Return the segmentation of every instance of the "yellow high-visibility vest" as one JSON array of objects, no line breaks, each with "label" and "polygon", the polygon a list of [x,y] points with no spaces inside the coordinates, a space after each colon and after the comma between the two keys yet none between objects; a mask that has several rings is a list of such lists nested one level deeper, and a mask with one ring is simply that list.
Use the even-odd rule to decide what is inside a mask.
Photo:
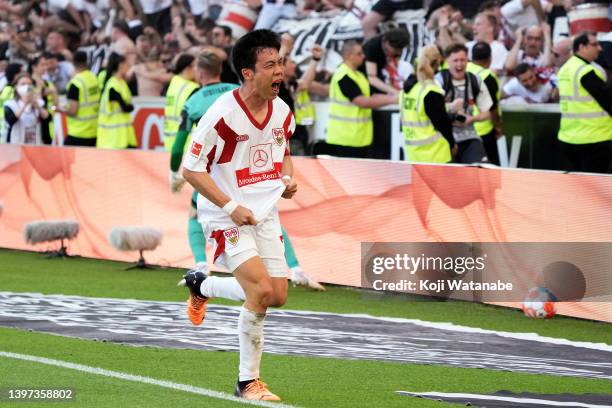
[{"label": "yellow high-visibility vest", "polygon": [[295,118],[296,124],[306,126],[313,125],[315,118],[315,111],[314,106],[311,101],[309,95],[308,90],[304,89],[297,93],[295,103]]},{"label": "yellow high-visibility vest", "polygon": [[424,101],[426,96],[432,91],[444,96],[443,90],[433,81],[428,81],[424,84],[418,83],[413,86],[407,94],[403,90],[400,94],[401,123],[405,141],[404,149],[408,161],[413,162],[438,163],[448,163],[451,159],[451,154],[450,147],[447,141],[434,127],[430,119],[426,114]]},{"label": "yellow high-visibility vest", "polygon": [[[468,62],[467,67],[467,71],[472,73],[480,78],[483,86],[487,86],[484,82],[490,75],[496,81],[498,88],[496,96],[497,97],[498,109],[499,114],[501,115],[501,89],[500,82],[497,76],[494,72],[487,68],[482,67],[472,62]],[[487,119],[489,120],[475,122],[473,123],[475,131],[480,137],[488,134],[493,130],[494,126],[492,119]],[[473,115],[478,115],[480,112],[476,103],[473,105],[474,110]]]},{"label": "yellow high-visibility vest", "polygon": [[175,139],[181,122],[181,112],[187,100],[192,93],[200,87],[196,83],[183,78],[179,75],[174,75],[170,83],[165,98],[164,121],[164,145],[166,151],[171,151]]},{"label": "yellow high-visibility vest", "polygon": [[363,147],[368,146],[372,143],[373,137],[373,133],[372,110],[368,108],[362,108],[354,104],[342,93],[338,82],[346,75],[356,83],[364,96],[370,97],[370,86],[367,78],[363,73],[353,70],[343,63],[337,69],[331,80],[329,99],[329,114],[328,118],[326,142],[330,144],[352,147]]},{"label": "yellow high-visibility vest", "polygon": [[78,109],[75,116],[67,116],[68,135],[78,138],[87,139],[95,138],[97,134],[97,127],[98,113],[100,101],[100,90],[96,76],[90,70],[85,70],[75,75],[68,84],[68,88],[72,85],[76,86],[79,91]]},{"label": "yellow high-visibility vest", "polygon": [[110,89],[114,89],[122,98],[127,104],[131,104],[132,95],[126,82],[122,79],[118,79],[113,75],[108,81],[101,97],[98,120],[97,137],[97,147],[101,148],[116,149],[122,149],[131,146],[137,146],[135,134],[132,124],[132,117],[130,113],[123,112],[119,103],[114,101],[109,101],[109,97]]},{"label": "yellow high-visibility vest", "polygon": [[585,144],[612,140],[612,118],[587,91],[581,84],[581,78],[592,71],[605,82],[607,75],[591,64],[573,55],[561,68],[558,74],[560,99],[561,121],[558,136],[559,140],[572,144]]}]

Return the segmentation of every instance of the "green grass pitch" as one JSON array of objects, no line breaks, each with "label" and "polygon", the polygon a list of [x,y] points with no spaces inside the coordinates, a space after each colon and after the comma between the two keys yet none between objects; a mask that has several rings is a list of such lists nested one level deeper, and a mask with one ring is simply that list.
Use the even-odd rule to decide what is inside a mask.
[{"label": "green grass pitch", "polygon": [[[269,383],[272,391],[282,396],[285,404],[304,407],[442,407],[450,404],[409,398],[393,394],[397,390],[464,392],[480,393],[500,390],[525,391],[540,393],[607,393],[612,387],[612,381],[436,366],[265,354],[263,359],[262,378]],[[0,351],[32,355],[214,390],[231,393],[236,378],[238,353],[141,347],[77,339],[0,327]],[[528,320],[519,311],[462,302],[441,302],[387,295],[340,287],[329,287],[326,293],[316,293],[300,288],[290,288],[289,300],[285,308],[345,313],[366,313],[377,316],[399,317],[452,323],[495,330],[528,332],[580,341],[612,343],[611,325],[557,316],[550,321]],[[185,290],[175,286],[183,270],[162,268],[151,271],[124,271],[124,263],[77,258],[46,260],[38,253],[0,250],[0,291],[7,291],[150,300],[185,301]],[[76,390],[76,400],[72,402],[14,403],[0,399],[0,406],[35,407],[47,406],[86,407],[183,407],[188,406],[219,407],[242,406],[237,403],[175,390],[35,363],[0,357],[0,389],[15,387],[44,388],[72,388]]]}]

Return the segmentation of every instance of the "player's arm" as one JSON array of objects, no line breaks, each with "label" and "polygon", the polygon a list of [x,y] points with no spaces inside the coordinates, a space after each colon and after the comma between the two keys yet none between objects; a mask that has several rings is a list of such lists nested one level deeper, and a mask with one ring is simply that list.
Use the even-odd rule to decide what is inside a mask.
[{"label": "player's arm", "polygon": [[290,150],[289,140],[295,131],[295,120],[292,114],[288,127],[286,130],[286,134],[287,138],[286,143],[286,149],[283,161],[282,173],[283,172],[282,180],[286,187],[285,191],[283,192],[282,197],[289,199],[293,197],[297,191],[297,184],[293,180],[293,165],[291,157]]},{"label": "player's arm", "polygon": [[293,179],[293,165],[291,157],[288,153],[283,160],[283,176],[282,180],[286,186],[286,188],[282,195],[283,198],[289,199],[293,197],[297,191],[297,185]]},{"label": "player's arm", "polygon": [[251,210],[236,203],[231,198],[221,191],[217,185],[207,172],[201,172],[183,169],[183,177],[196,191],[214,204],[223,209],[229,214],[232,220],[237,226],[248,225],[256,225],[257,223]]}]

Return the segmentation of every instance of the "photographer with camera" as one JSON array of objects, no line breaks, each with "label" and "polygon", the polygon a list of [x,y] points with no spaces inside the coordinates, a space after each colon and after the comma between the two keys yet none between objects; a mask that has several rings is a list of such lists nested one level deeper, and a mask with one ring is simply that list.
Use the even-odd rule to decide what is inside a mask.
[{"label": "photographer with camera", "polygon": [[19,73],[13,81],[13,86],[15,90],[14,98],[6,101],[4,105],[4,120],[3,133],[1,139],[2,143],[21,144],[42,144],[41,127],[40,125],[41,119],[48,119],[49,113],[44,107],[44,103],[39,93],[37,95],[31,76],[26,73]]},{"label": "photographer with camera", "polygon": [[464,44],[453,44],[444,51],[448,68],[439,72],[435,78],[444,91],[444,97],[446,104],[446,109],[453,123],[453,135],[458,147],[458,152],[454,162],[468,164],[482,162],[489,162],[481,139],[474,128],[474,124],[491,118],[490,110],[493,103],[487,87],[483,84],[481,79],[476,75],[467,71],[468,51]]}]

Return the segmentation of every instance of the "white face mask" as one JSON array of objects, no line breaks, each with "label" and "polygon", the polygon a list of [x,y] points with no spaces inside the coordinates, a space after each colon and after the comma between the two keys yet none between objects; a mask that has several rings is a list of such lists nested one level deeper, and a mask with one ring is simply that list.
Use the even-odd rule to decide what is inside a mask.
[{"label": "white face mask", "polygon": [[21,97],[25,97],[30,94],[31,94],[33,90],[33,86],[31,85],[23,84],[16,87],[17,94],[18,93]]}]

